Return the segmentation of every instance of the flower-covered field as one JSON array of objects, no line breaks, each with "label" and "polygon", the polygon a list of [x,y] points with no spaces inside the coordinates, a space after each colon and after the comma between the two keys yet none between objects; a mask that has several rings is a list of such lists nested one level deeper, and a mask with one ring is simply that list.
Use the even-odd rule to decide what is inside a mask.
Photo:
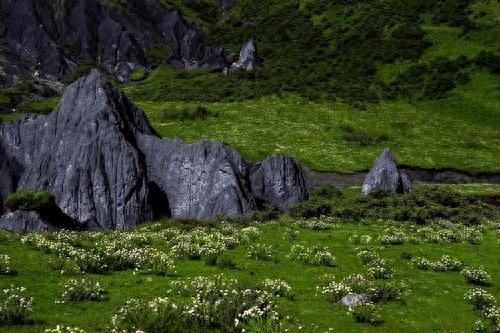
[{"label": "flower-covered field", "polygon": [[[283,216],[269,222],[238,225],[225,222],[201,223],[164,220],[126,232],[64,232],[39,234],[0,233],[0,331],[5,332],[355,332],[500,332],[500,221],[493,219],[471,224],[466,221],[432,220],[424,224],[400,223],[388,220],[349,222],[330,217],[303,219]],[[342,299],[350,305],[338,304]]]}]

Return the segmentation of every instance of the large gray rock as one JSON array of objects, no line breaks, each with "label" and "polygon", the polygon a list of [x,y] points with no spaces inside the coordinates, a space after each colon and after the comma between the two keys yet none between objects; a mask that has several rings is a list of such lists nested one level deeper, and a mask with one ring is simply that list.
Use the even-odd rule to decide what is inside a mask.
[{"label": "large gray rock", "polygon": [[157,185],[162,192],[166,194],[171,217],[178,218],[212,219],[218,215],[229,217],[245,214],[256,208],[255,201],[250,192],[248,181],[249,173],[247,164],[235,150],[221,143],[206,141],[198,144],[190,145],[178,140],[164,140],[151,136],[139,136],[139,144],[146,157],[149,179]]},{"label": "large gray rock", "polygon": [[18,211],[6,213],[0,217],[0,229],[12,231],[17,232],[41,232],[56,231],[61,229],[54,226],[49,222],[40,216],[37,212],[33,211],[28,211],[18,210]]},{"label": "large gray rock", "polygon": [[233,63],[230,70],[233,71],[241,70],[252,71],[256,69],[264,67],[264,65],[257,53],[257,49],[256,45],[253,40],[248,40],[243,46],[240,52],[238,61],[235,63]]},{"label": "large gray rock", "polygon": [[224,144],[207,141],[193,145],[177,140],[163,140],[157,136],[143,113],[132,105],[121,93],[113,89],[101,73],[95,71],[69,86],[55,111],[47,116],[27,117],[13,122],[0,124],[0,193],[4,198],[13,192],[23,189],[47,190],[54,195],[57,206],[71,219],[88,229],[126,229],[141,223],[164,215],[179,218],[213,219],[218,216],[234,216],[244,214],[256,209],[261,202],[268,202],[282,211],[308,198],[308,190],[301,167],[289,157],[272,157],[257,165],[245,162],[236,151]]},{"label": "large gray rock", "polygon": [[30,77],[35,71],[52,78],[59,78],[71,72],[80,64],[92,61],[109,73],[114,74],[118,80],[126,80],[133,69],[139,67],[148,67],[148,54],[153,46],[162,45],[170,50],[170,62],[181,68],[203,67],[221,69],[227,66],[226,54],[223,49],[211,46],[203,39],[194,24],[186,21],[176,10],[168,10],[156,1],[150,0],[135,0],[121,1],[119,7],[110,1],[92,0],[41,1],[37,0],[1,0],[0,5],[0,66],[5,70],[0,72],[0,84],[13,85],[16,77]]},{"label": "large gray rock", "polygon": [[135,108],[118,92],[114,90],[100,73],[94,71],[88,76],[79,80],[68,88],[56,110],[47,117],[28,118],[1,125],[0,134],[8,157],[15,160],[23,166],[24,170],[16,189],[48,190],[56,197],[58,206],[70,217],[82,223],[101,229],[125,229],[152,217],[150,212],[145,165],[141,154],[136,145],[135,138],[138,133],[154,134],[143,113]]},{"label": "large gray rock", "polygon": [[366,195],[374,191],[381,190],[386,190],[392,193],[409,193],[411,189],[411,183],[409,178],[406,174],[402,174],[399,170],[396,164],[393,156],[390,150],[386,147],[377,158],[365,179],[362,188],[362,193]]},{"label": "large gray rock", "polygon": [[256,199],[262,202],[266,202],[272,204],[281,211],[286,211],[294,205],[309,199],[308,187],[301,167],[295,160],[288,156],[272,156],[264,161],[255,165],[250,177],[252,192]]}]

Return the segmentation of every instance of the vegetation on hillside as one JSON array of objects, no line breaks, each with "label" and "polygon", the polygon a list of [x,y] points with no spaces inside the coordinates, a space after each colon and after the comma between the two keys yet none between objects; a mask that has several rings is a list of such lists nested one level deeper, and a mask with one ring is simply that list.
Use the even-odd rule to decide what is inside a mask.
[{"label": "vegetation on hillside", "polygon": [[[18,234],[0,231],[0,287],[5,291],[0,297],[0,325],[2,332],[95,332],[111,330],[133,332],[138,329],[149,332],[283,332],[321,332],[332,330],[347,332],[377,332],[400,331],[403,326],[405,332],[441,331],[472,331],[484,326],[483,332],[496,332],[499,322],[498,311],[500,266],[498,260],[499,220],[493,211],[472,222],[466,214],[481,208],[475,195],[459,195],[451,189],[424,188],[407,197],[375,196],[360,198],[359,188],[342,190],[328,189],[316,191],[315,197],[335,201],[344,198],[342,204],[353,208],[364,201],[365,218],[347,219],[329,216],[307,217],[283,216],[264,223],[247,222],[242,226],[221,221],[209,223],[165,220],[140,226],[128,232],[62,232],[38,234]],[[398,222],[378,214],[381,202],[406,201],[429,212],[427,220]],[[367,303],[349,307],[337,303],[345,295],[363,293]],[[432,215],[436,210],[454,207],[463,213],[443,217]]]}]

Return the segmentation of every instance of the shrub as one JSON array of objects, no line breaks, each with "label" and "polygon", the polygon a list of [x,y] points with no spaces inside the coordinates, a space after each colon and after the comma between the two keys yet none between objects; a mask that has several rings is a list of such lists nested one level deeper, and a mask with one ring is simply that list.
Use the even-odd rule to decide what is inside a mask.
[{"label": "shrub", "polygon": [[265,279],[263,283],[262,282],[262,287],[261,289],[269,292],[276,296],[281,297],[286,297],[290,299],[294,299],[294,294],[292,288],[286,281],[279,279]]},{"label": "shrub", "polygon": [[139,81],[145,79],[147,74],[144,68],[136,68],[131,72],[130,76],[130,80],[133,81]]},{"label": "shrub", "polygon": [[20,209],[27,210],[35,210],[39,211],[48,208],[52,207],[55,201],[54,197],[51,193],[47,191],[42,191],[22,190],[12,194],[6,199],[5,204],[10,210],[15,211]]},{"label": "shrub", "polygon": [[57,325],[55,328],[51,329],[47,329],[46,328],[45,333],[86,333],[86,331],[77,327],[65,326],[61,325]]},{"label": "shrub", "polygon": [[24,287],[19,287],[11,286],[3,290],[3,294],[0,296],[0,326],[9,325],[16,325],[26,323],[27,319],[29,315],[32,311],[32,305],[33,299],[28,297],[24,295],[25,289]]},{"label": "shrub", "polygon": [[182,309],[169,299],[159,297],[150,301],[134,298],[127,301],[126,304],[119,308],[117,312],[112,318],[112,325],[116,332],[136,332],[140,330],[148,332],[187,332],[187,330],[177,330],[183,326],[182,321],[183,320]]},{"label": "shrub", "polygon": [[273,246],[259,243],[253,245],[249,245],[247,257],[257,260],[269,261],[273,261],[277,262],[278,261],[277,257],[277,253],[274,248]]},{"label": "shrub", "polygon": [[63,284],[64,291],[60,298],[60,301],[56,301],[59,303],[65,303],[81,301],[85,300],[96,301],[101,301],[106,299],[106,290],[101,287],[100,283],[85,279],[72,279]]},{"label": "shrub", "polygon": [[311,247],[307,247],[296,244],[298,245],[293,245],[287,257],[289,260],[306,264],[312,265],[331,266],[335,266],[335,257],[331,253],[328,248]]},{"label": "shrub", "polygon": [[431,264],[432,269],[436,271],[459,271],[463,268],[463,263],[457,259],[446,255],[444,255],[440,260],[435,262]]},{"label": "shrub", "polygon": [[464,299],[468,302],[473,305],[474,309],[482,311],[490,308],[496,306],[496,301],[495,297],[487,292],[483,289],[479,288],[471,289],[464,294]]},{"label": "shrub", "polygon": [[4,254],[0,254],[0,275],[3,274],[9,274],[11,273],[10,262],[10,258],[8,255]]},{"label": "shrub", "polygon": [[333,303],[337,303],[345,296],[352,293],[352,291],[350,287],[346,284],[341,282],[336,282],[334,281],[327,284],[327,285],[320,289],[321,294],[330,302]]},{"label": "shrub", "polygon": [[367,264],[368,268],[368,272],[369,276],[375,279],[389,279],[393,277],[395,273],[394,269],[389,263],[386,259],[378,258],[380,259],[375,259],[371,261]]},{"label": "shrub", "polygon": [[491,282],[491,276],[486,272],[482,266],[478,268],[466,268],[461,271],[461,273],[464,277],[465,281],[468,283],[479,285],[489,285]]},{"label": "shrub", "polygon": [[372,325],[376,325],[382,323],[382,321],[379,310],[374,304],[368,303],[360,303],[349,308],[355,322],[360,323],[367,323]]},{"label": "shrub", "polygon": [[432,267],[432,263],[428,259],[421,257],[415,257],[411,259],[411,264],[415,267],[422,270],[427,270],[431,268]]}]

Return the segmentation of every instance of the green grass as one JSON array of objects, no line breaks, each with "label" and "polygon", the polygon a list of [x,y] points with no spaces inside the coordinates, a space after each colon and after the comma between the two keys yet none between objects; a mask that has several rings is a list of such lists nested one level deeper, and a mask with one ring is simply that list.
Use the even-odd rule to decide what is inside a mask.
[{"label": "green grass", "polygon": [[[48,262],[53,255],[34,250],[5,233],[1,233],[0,252],[10,256],[12,269],[17,270],[17,275],[0,275],[0,288],[5,288],[12,284],[27,287],[26,293],[34,298],[34,310],[30,318],[33,322],[27,325],[2,327],[2,332],[39,332],[59,324],[79,327],[91,332],[105,332],[111,324],[110,318],[129,298],[138,297],[149,299],[165,295],[172,280],[184,281],[188,278],[198,276],[210,277],[217,273],[243,281],[248,280],[261,281],[265,278],[279,278],[288,282],[295,292],[295,300],[283,298],[277,301],[279,312],[292,318],[305,327],[307,332],[323,332],[331,328],[339,332],[400,332],[403,327],[405,332],[457,331],[470,331],[479,315],[463,299],[463,294],[473,286],[466,284],[460,273],[425,271],[418,270],[409,265],[408,260],[402,258],[402,253],[410,253],[414,256],[423,256],[431,260],[437,260],[443,255],[450,255],[473,267],[482,266],[493,278],[493,285],[485,288],[500,301],[500,258],[497,250],[500,239],[498,231],[490,229],[486,231],[481,245],[471,245],[467,243],[417,244],[407,244],[396,246],[381,246],[377,238],[389,225],[380,222],[363,224],[337,223],[335,228],[321,232],[295,226],[292,220],[286,218],[273,223],[258,225],[261,235],[259,243],[271,245],[277,250],[279,262],[253,260],[246,257],[248,245],[240,245],[226,252],[238,266],[236,270],[222,269],[204,264],[203,260],[176,259],[176,274],[165,277],[147,274],[134,274],[132,270],[112,273],[105,275],[86,274],[86,276],[98,281],[108,292],[109,299],[102,302],[85,301],[72,304],[55,304],[62,292],[61,283],[78,276],[62,274],[49,266]],[[321,286],[335,277],[336,281],[350,274],[366,273],[366,269],[356,255],[355,248],[360,246],[350,243],[349,239],[354,233],[373,236],[373,245],[381,257],[391,260],[396,271],[394,280],[406,282],[409,292],[401,302],[379,303],[384,323],[378,326],[354,323],[346,308],[328,302],[317,294],[316,286]],[[336,258],[336,267],[312,266],[290,261],[286,256],[294,244],[328,247]],[[285,231],[291,227],[299,232],[296,240],[290,241],[283,238]],[[415,234],[415,225],[399,225],[408,235]],[[152,246],[166,251],[165,243],[157,240]],[[134,233],[148,232],[148,226],[137,229]],[[173,224],[168,221],[164,221],[166,227]],[[150,230],[162,229],[157,226]]]},{"label": "green grass", "polygon": [[[189,142],[195,142],[207,139],[218,140],[232,145],[248,159],[259,160],[271,154],[288,153],[310,168],[320,171],[352,172],[369,169],[378,152],[385,147],[392,148],[399,163],[426,168],[454,168],[471,172],[500,171],[496,158],[500,152],[500,136],[496,124],[500,124],[500,104],[496,103],[499,93],[497,88],[499,81],[498,77],[484,73],[477,73],[468,84],[455,90],[449,99],[411,104],[404,101],[388,101],[370,105],[364,112],[342,103],[322,102],[312,102],[292,95],[264,97],[259,99],[232,103],[203,103],[206,108],[218,112],[218,117],[192,121],[165,121],[161,116],[164,109],[194,108],[199,103],[169,102],[161,103],[135,100],[136,104],[145,111],[153,125],[162,136],[170,138],[181,138]],[[387,141],[359,142],[346,140],[346,129],[371,137],[386,137]]]}]

